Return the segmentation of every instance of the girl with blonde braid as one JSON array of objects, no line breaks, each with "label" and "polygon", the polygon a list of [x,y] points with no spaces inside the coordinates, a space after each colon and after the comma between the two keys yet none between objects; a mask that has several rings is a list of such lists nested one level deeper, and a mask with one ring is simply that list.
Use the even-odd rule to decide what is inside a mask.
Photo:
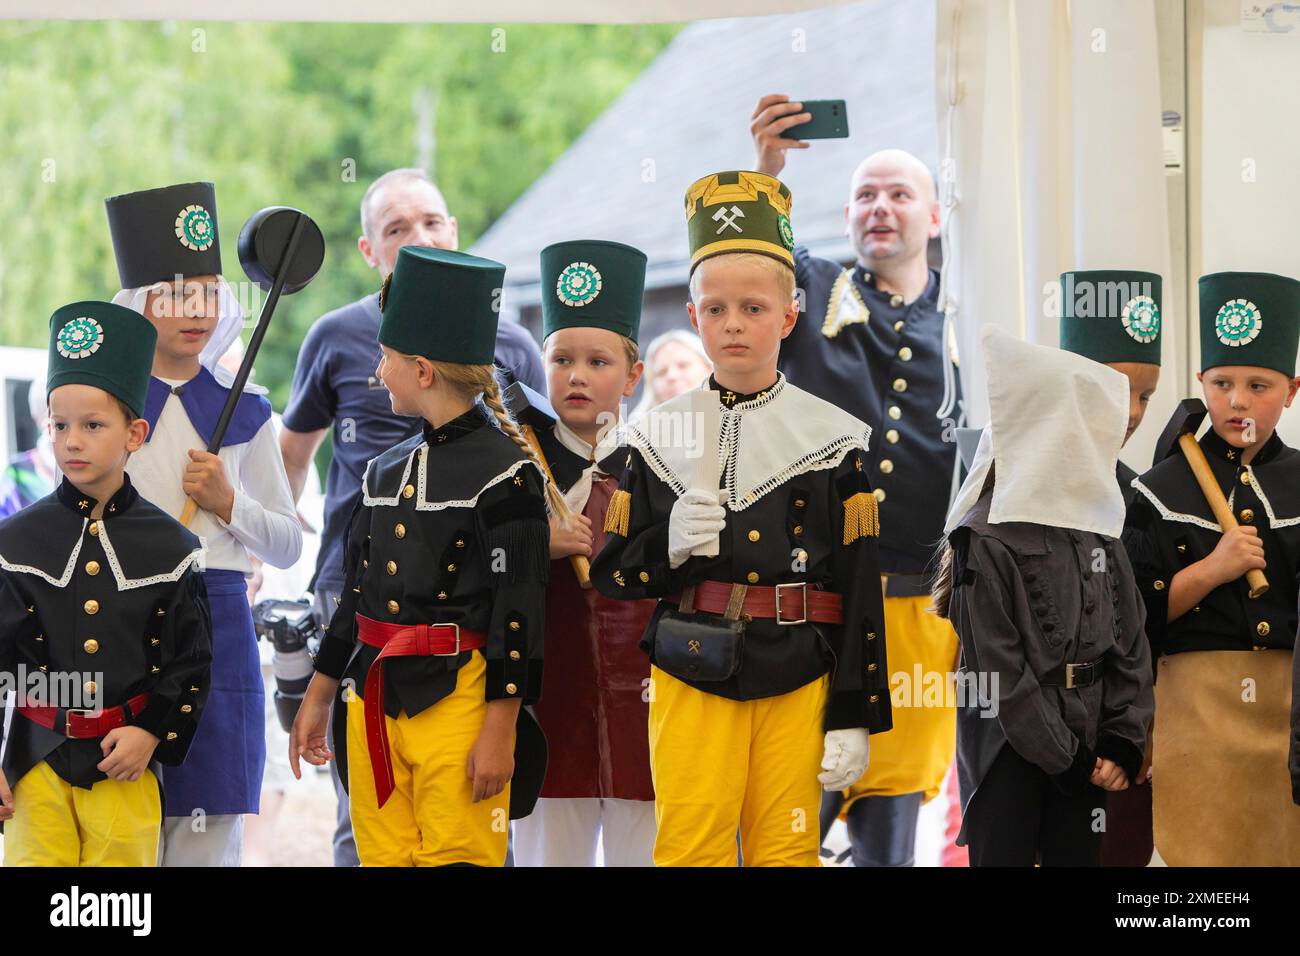
[{"label": "girl with blonde braid", "polygon": [[[423,431],[370,461],[344,549],[345,588],[316,660],[316,671],[292,730],[289,762],[299,776],[299,757],[316,766],[338,756],[347,786],[358,853],[362,866],[504,865],[509,820],[530,813],[545,772],[545,742],[528,708],[540,695],[549,536],[543,471],[502,406],[492,366],[503,265],[456,251],[404,246],[380,297],[382,358],[376,373],[389,390],[394,413],[424,417]],[[326,740],[330,702],[337,692],[332,745]]]}]

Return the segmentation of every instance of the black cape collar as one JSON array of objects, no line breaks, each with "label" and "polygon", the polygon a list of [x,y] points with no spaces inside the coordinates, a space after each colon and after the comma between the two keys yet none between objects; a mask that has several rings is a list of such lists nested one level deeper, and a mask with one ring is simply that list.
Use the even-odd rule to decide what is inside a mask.
[{"label": "black cape collar", "polygon": [[[1207,456],[1230,462],[1236,466],[1240,466],[1242,449],[1233,446],[1221,437],[1214,429],[1210,428],[1199,442]],[[1275,459],[1286,447],[1275,430],[1268,440],[1251,460],[1250,465],[1254,467],[1266,464]]]},{"label": "black cape collar", "polygon": [[753,401],[763,396],[778,384],[779,378],[773,381],[772,385],[753,393],[742,394],[723,388],[717,381],[715,377],[711,374],[708,381],[708,387],[712,390],[721,392],[720,401],[727,408],[733,408],[737,405]]},{"label": "black cape collar", "polygon": [[476,405],[463,414],[435,428],[427,420],[423,420],[422,433],[424,441],[431,446],[443,445],[469,434],[487,424],[486,414],[483,409]]},{"label": "black cape collar", "polygon": [[[56,489],[57,500],[70,510],[82,517],[89,517],[98,504],[98,500],[81,491],[65,476]],[[104,516],[123,514],[139,498],[139,494],[133,486],[127,473],[123,471],[123,484],[109,500],[104,510]]]}]

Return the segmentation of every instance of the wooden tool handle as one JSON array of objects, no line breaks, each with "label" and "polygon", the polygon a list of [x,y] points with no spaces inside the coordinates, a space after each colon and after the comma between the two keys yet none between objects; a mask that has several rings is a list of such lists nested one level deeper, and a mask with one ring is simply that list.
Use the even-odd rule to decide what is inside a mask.
[{"label": "wooden tool handle", "polygon": [[[1179,437],[1179,445],[1216,519],[1226,533],[1239,525],[1207,462],[1203,451],[1191,433],[1185,433]],[[1258,598],[1268,591],[1269,584],[1263,572],[1257,569],[1249,569],[1246,574],[1251,599]]]},{"label": "wooden tool handle", "polygon": [[[572,513],[554,481],[550,468],[532,427],[528,425],[520,425],[521,432],[532,448],[548,478],[547,493],[553,511],[563,520],[567,522],[571,517]],[[570,562],[581,588],[591,589],[589,558],[583,555],[570,555]]]},{"label": "wooden tool handle", "polygon": [[178,519],[182,526],[189,527],[198,510],[198,505],[195,499],[191,497],[187,497],[183,510]]}]

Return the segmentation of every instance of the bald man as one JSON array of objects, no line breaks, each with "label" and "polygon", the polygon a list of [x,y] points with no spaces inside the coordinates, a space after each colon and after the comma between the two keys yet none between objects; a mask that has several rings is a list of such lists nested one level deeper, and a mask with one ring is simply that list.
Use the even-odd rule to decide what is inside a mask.
[{"label": "bald man", "polygon": [[[880,565],[885,577],[885,631],[894,707],[894,729],[870,740],[869,770],[848,792],[827,795],[822,814],[823,837],[838,814],[846,818],[855,866],[911,866],[920,805],[938,793],[955,751],[955,712],[952,695],[942,693],[956,669],[959,642],[949,623],[926,612],[930,602],[925,571],[940,538],[958,467],[954,429],[965,422],[954,337],[937,307],[940,278],[927,261],[928,243],[939,234],[940,217],[933,176],[923,162],[901,149],[885,149],[866,157],[853,173],[844,209],[844,227],[857,261],[847,268],[795,246],[796,278],[804,299],[797,326],[782,345],[779,367],[792,383],[842,408],[871,425],[870,478],[880,505]],[[807,149],[810,143],[783,138],[783,131],[812,117],[785,95],[763,96],[750,119],[758,170],[776,177],[784,168],[787,150]]]}]

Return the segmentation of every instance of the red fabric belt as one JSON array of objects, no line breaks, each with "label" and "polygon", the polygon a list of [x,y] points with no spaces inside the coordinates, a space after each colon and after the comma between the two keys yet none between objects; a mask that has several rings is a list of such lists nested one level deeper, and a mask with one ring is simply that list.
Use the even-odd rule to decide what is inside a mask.
[{"label": "red fabric belt", "polygon": [[380,652],[367,673],[364,694],[364,710],[368,749],[376,785],[379,806],[383,807],[395,787],[391,753],[384,716],[384,662],[387,658],[410,656],[454,656],[463,651],[486,648],[487,639],[483,632],[462,629],[456,624],[431,624],[397,625],[376,621],[359,613],[355,615],[358,639],[366,645],[379,648]]},{"label": "red fabric belt", "polygon": [[[694,609],[723,615],[731,604],[733,588],[742,587],[746,589],[739,613],[753,619],[774,619],[780,624],[792,624],[806,621],[838,625],[843,619],[841,594],[811,589],[804,583],[774,586],[742,585],[713,581],[702,581],[695,585]],[[683,595],[677,594],[668,599],[680,604]]]},{"label": "red fabric belt", "polygon": [[[98,739],[108,734],[111,730],[127,725],[131,717],[142,712],[149,702],[151,696],[147,691],[129,699],[126,704],[96,712],[82,709],[66,709],[50,706],[20,704],[17,709],[19,713],[41,726],[62,733],[70,739]],[[64,715],[60,726],[59,714]]]}]

